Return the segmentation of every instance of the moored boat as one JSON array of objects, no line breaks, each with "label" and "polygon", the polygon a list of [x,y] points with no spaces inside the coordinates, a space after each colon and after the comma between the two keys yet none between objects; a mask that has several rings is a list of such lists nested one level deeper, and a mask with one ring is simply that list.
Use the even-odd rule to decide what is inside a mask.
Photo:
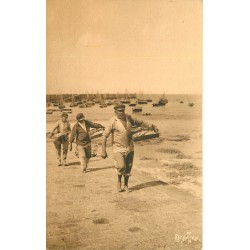
[{"label": "moored boat", "polygon": [[136,107],[131,110],[134,112],[142,112],[142,107]]}]

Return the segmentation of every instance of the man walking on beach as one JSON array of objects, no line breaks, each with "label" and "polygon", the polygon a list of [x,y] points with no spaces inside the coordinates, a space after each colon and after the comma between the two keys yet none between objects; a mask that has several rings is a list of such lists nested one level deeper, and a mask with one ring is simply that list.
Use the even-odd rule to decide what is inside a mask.
[{"label": "man walking on beach", "polygon": [[[58,132],[54,135],[55,141],[54,139],[54,144],[57,154],[58,166],[61,166],[62,164],[66,166],[68,165],[66,161],[68,149],[68,135],[69,135],[71,131],[71,127],[69,121],[67,120],[68,118],[68,114],[64,112],[63,112],[61,116],[61,120],[58,121],[53,129],[51,133],[51,138],[56,130]],[[62,162],[61,155],[61,147],[62,145],[63,153],[63,160]]]},{"label": "man walking on beach", "polygon": [[[113,155],[115,166],[117,170],[118,178],[117,188],[119,192],[125,191],[129,193],[128,183],[133,163],[134,153],[134,147],[132,137],[132,131],[131,133],[132,126],[139,126],[144,128],[148,128],[158,132],[158,128],[154,125],[150,125],[147,123],[133,118],[125,113],[125,105],[121,104],[117,104],[119,105],[114,106],[115,111],[115,115],[109,122],[107,126],[103,135],[102,152],[101,156],[104,160],[107,157],[106,146],[107,139],[111,133],[112,135]],[[121,186],[122,175],[124,178],[124,190]]]},{"label": "man walking on beach", "polygon": [[71,152],[72,148],[72,144],[75,138],[76,138],[76,143],[79,156],[81,165],[82,169],[83,167],[83,172],[86,173],[87,171],[87,166],[88,162],[91,157],[91,139],[89,133],[89,129],[92,128],[104,128],[101,124],[95,123],[91,121],[85,119],[84,114],[80,113],[76,115],[77,123],[73,126],[72,131],[69,142],[69,149]]}]

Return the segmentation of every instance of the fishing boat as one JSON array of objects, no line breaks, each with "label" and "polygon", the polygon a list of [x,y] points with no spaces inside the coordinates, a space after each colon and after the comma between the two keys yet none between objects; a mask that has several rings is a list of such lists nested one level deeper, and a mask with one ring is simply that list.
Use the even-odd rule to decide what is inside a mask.
[{"label": "fishing boat", "polygon": [[137,103],[133,102],[129,104],[129,106],[134,107],[137,105],[135,104]]},{"label": "fishing boat", "polygon": [[147,100],[142,99],[138,99],[137,102],[139,104],[147,104],[148,103]]},{"label": "fishing boat", "polygon": [[86,104],[81,104],[77,107],[81,108],[85,108],[86,106]]},{"label": "fishing boat", "polygon": [[114,102],[110,100],[108,100],[106,104],[109,106],[114,104]]},{"label": "fishing boat", "polygon": [[152,106],[155,107],[159,107],[159,103],[153,103]]},{"label": "fishing boat", "polygon": [[104,108],[108,106],[107,105],[106,103],[103,103],[99,105],[100,108]]},{"label": "fishing boat", "polygon": [[72,113],[72,109],[69,109],[65,108],[61,110],[61,112]]},{"label": "fishing boat", "polygon": [[89,108],[93,106],[93,103],[90,101],[89,101],[85,103],[87,109],[88,108]]},{"label": "fishing boat", "polygon": [[134,112],[142,112],[142,107],[136,107],[131,110]]},{"label": "fishing boat", "polygon": [[167,105],[165,104],[169,102],[168,101],[165,97],[165,94],[163,94],[163,95],[158,102],[159,103],[153,103],[152,106],[155,107],[164,106]]},{"label": "fishing boat", "polygon": [[65,107],[65,105],[61,104],[59,105],[58,106],[59,109],[64,109]]},{"label": "fishing boat", "polygon": [[159,133],[154,132],[153,130],[147,129],[140,127],[136,127],[138,128],[132,128],[132,131],[133,141],[140,141],[150,139],[157,138],[159,137]]},{"label": "fishing boat", "polygon": [[165,98],[161,98],[158,103],[159,103],[159,106],[165,106],[166,104],[167,102],[168,104],[168,100]]},{"label": "fishing boat", "polygon": [[75,102],[71,102],[69,106],[71,107],[75,107],[79,105]]},{"label": "fishing boat", "polygon": [[148,112],[141,114],[144,116],[150,116],[152,114],[150,113],[146,113]]},{"label": "fishing boat", "polygon": [[93,139],[101,137],[103,135],[104,129],[102,128],[91,128],[89,132],[91,139]]}]

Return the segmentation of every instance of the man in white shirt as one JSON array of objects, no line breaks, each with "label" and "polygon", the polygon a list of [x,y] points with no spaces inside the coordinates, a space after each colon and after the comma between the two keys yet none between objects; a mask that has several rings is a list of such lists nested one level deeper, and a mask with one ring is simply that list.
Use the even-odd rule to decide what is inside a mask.
[{"label": "man in white shirt", "polygon": [[[114,105],[115,112],[115,117],[111,118],[107,126],[103,135],[102,152],[102,158],[104,159],[107,157],[106,146],[107,139],[111,133],[112,137],[112,141],[113,155],[115,166],[117,170],[118,178],[117,188],[119,192],[125,191],[129,192],[128,183],[129,177],[131,173],[133,163],[134,153],[134,148],[132,136],[132,126],[138,126],[151,129],[158,133],[158,128],[154,125],[150,125],[147,123],[133,118],[125,113],[125,105],[121,104]],[[121,185],[122,175],[124,178],[124,189],[122,189]]]}]

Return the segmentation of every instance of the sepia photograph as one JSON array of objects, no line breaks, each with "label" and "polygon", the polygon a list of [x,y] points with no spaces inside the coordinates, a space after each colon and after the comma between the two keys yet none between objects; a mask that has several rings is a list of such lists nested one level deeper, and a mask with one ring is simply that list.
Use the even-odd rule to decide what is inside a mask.
[{"label": "sepia photograph", "polygon": [[202,50],[203,2],[198,0],[46,0],[46,249],[172,249],[202,249],[203,181],[203,116]]}]

